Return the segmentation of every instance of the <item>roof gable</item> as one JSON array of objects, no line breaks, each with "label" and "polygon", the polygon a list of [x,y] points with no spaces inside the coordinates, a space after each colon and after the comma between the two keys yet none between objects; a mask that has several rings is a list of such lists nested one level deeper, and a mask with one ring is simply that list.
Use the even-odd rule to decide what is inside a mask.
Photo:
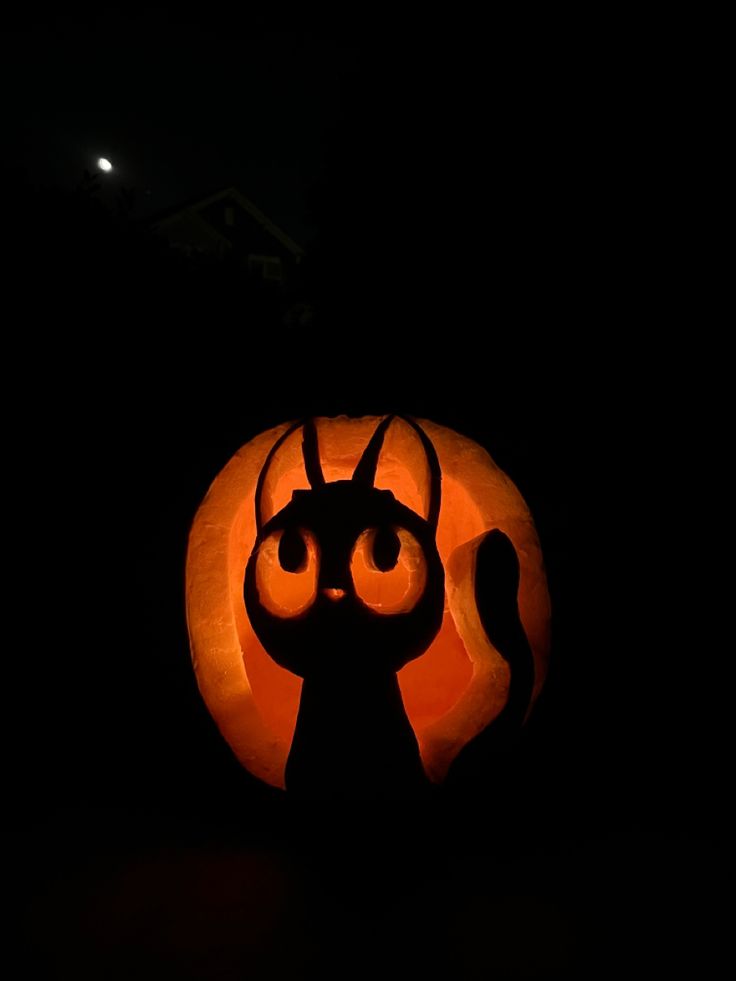
[{"label": "roof gable", "polygon": [[228,187],[205,197],[197,199],[184,206],[172,210],[152,221],[154,227],[162,228],[178,219],[185,214],[193,215],[206,222],[203,212],[213,204],[219,202],[231,203],[244,211],[267,232],[274,238],[291,254],[296,257],[304,256],[304,250],[280,228],[274,223],[243,194],[236,187]]}]

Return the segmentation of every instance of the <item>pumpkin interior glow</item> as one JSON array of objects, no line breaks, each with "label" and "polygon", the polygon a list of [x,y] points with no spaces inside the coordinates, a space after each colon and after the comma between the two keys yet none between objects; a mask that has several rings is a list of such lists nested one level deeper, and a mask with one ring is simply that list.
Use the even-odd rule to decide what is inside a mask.
[{"label": "pumpkin interior glow", "polygon": [[[442,628],[427,652],[398,673],[406,711],[417,736],[424,765],[431,779],[441,780],[458,751],[496,716],[505,704],[509,675],[506,663],[488,641],[475,608],[473,579],[476,547],[486,531],[499,527],[513,542],[520,561],[519,612],[535,658],[535,698],[543,684],[549,647],[549,600],[540,547],[531,516],[518,490],[479,445],[449,429],[425,420],[418,420],[436,448],[442,472],[442,500],[436,543],[446,571],[446,602]],[[221,732],[243,765],[258,777],[276,786],[284,786],[284,770],[298,710],[301,680],[277,665],[260,645],[247,618],[243,596],[244,571],[256,537],[254,496],[257,479],[270,448],[288,427],[286,423],[258,436],[240,449],[217,476],[196,515],[189,539],[186,582],[187,616],[194,668],[202,695]],[[409,425],[398,419],[388,429],[376,476],[376,487],[390,489],[401,502],[421,514],[426,514],[429,479],[425,454]],[[322,470],[327,481],[349,479],[380,417],[317,419]],[[376,594],[358,543],[352,560],[356,591],[363,591],[387,613],[399,610],[421,575],[411,543],[403,541],[395,576]],[[273,515],[288,503],[294,490],[307,488],[298,430],[279,449],[263,489],[264,505]],[[290,578],[287,592],[275,581],[268,585],[274,602],[291,611],[300,609],[311,589],[308,554],[304,572]]]}]

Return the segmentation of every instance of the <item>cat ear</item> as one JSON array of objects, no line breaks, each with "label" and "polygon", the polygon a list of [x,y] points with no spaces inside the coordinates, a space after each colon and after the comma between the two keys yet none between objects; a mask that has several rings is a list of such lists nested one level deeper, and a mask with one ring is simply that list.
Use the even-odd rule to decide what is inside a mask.
[{"label": "cat ear", "polygon": [[396,498],[423,516],[435,531],[437,526],[441,500],[441,471],[436,451],[431,441],[421,426],[409,417],[389,415],[380,422],[370,439],[353,474],[353,480],[366,485],[391,490]]},{"label": "cat ear", "polygon": [[314,419],[310,418],[305,423],[303,428],[302,451],[306,474],[310,485],[313,489],[325,485],[325,480],[322,470],[319,449],[317,430]]},{"label": "cat ear", "polygon": [[269,519],[290,501],[293,490],[319,487],[325,483],[320,460],[317,429],[313,419],[295,422],[278,439],[270,450],[259,475],[255,493],[256,526],[258,534]]}]

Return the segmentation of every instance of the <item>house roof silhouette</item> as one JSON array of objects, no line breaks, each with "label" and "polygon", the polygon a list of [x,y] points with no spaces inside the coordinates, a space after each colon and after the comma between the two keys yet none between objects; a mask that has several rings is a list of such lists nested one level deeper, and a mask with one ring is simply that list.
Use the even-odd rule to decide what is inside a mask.
[{"label": "house roof silhouette", "polygon": [[174,223],[185,217],[200,223],[203,231],[212,237],[219,239],[225,244],[230,245],[229,240],[205,218],[204,212],[217,202],[232,203],[240,207],[244,211],[298,261],[304,254],[304,250],[291,237],[272,221],[236,187],[229,186],[204,196],[198,196],[187,201],[182,204],[178,204],[154,215],[148,221],[152,228],[165,232],[167,225]]}]

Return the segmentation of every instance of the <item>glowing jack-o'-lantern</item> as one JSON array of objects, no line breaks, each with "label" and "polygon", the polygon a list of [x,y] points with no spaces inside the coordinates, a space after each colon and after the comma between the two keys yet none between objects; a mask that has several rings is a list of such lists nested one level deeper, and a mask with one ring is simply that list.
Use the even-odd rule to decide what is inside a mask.
[{"label": "glowing jack-o'-lantern", "polygon": [[[301,727],[308,692],[320,687],[313,679],[330,677],[330,711],[344,721],[372,683],[373,664],[381,662],[398,682],[399,700],[416,739],[423,769],[432,781],[440,782],[460,750],[499,718],[508,705],[514,665],[492,626],[498,603],[486,602],[479,583],[481,557],[493,546],[506,544],[514,562],[510,584],[505,585],[528,655],[526,712],[543,685],[549,648],[549,600],[540,547],[531,515],[518,490],[479,445],[454,431],[425,420],[338,417],[278,426],[245,444],[218,475],[196,515],[189,539],[186,582],[187,616],[195,673],[208,709],[240,762],[255,776],[282,788],[299,717]],[[483,589],[496,589],[492,574],[483,579]]]}]

